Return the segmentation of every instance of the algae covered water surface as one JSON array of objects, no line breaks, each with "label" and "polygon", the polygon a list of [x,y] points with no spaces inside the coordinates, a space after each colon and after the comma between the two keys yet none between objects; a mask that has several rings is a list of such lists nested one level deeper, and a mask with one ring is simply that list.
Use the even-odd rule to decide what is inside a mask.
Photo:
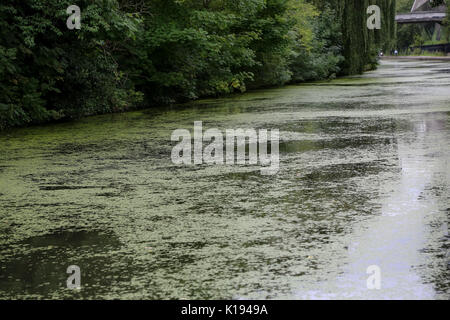
[{"label": "algae covered water surface", "polygon": [[[76,122],[33,127],[5,132],[0,137],[0,298],[177,299],[376,299],[450,299],[450,289],[448,264],[450,197],[450,79],[449,62],[391,61],[382,63],[378,70],[356,77],[259,91],[217,100],[204,100],[185,106],[87,118]],[[280,170],[276,176],[263,176],[257,166],[176,165],[171,162],[171,133],[177,129],[193,129],[194,121],[202,121],[204,128],[233,129],[241,128],[280,129]],[[82,289],[73,291],[66,288],[67,268],[72,265],[80,266]],[[381,290],[368,290],[366,269],[372,265],[380,266]]]}]

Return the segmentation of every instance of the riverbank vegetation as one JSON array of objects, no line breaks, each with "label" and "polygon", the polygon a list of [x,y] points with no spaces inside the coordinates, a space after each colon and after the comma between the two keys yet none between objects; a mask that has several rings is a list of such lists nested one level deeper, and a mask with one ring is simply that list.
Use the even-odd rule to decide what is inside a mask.
[{"label": "riverbank vegetation", "polygon": [[[0,7],[0,128],[76,118],[88,115],[121,111],[245,91],[253,88],[282,85],[288,83],[332,78],[341,75],[356,74],[375,67],[378,49],[391,50],[395,42],[395,0],[115,0],[2,0]],[[382,9],[382,30],[367,30],[367,6],[377,3]],[[81,30],[69,30],[66,25],[68,7],[74,3],[81,8]]]},{"label": "riverbank vegetation", "polygon": [[445,20],[443,21],[444,31],[444,39],[448,44],[450,41],[450,1],[447,1],[447,14]]}]

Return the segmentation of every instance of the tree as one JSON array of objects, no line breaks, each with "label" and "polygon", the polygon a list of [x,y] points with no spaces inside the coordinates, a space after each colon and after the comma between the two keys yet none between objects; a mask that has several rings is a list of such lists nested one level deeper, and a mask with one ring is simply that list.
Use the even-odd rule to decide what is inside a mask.
[{"label": "tree", "polygon": [[[0,128],[61,119],[71,119],[86,115],[121,111],[139,107],[178,102],[205,97],[245,91],[249,88],[280,85],[290,82],[332,78],[339,74],[355,74],[374,67],[377,48],[392,47],[394,0],[141,0],[79,0],[77,4],[81,8],[82,26],[80,30],[69,30],[66,25],[67,15],[66,8],[73,3],[68,0],[3,0],[0,6]],[[368,31],[366,25],[368,3],[381,5],[384,13],[382,31]]]}]

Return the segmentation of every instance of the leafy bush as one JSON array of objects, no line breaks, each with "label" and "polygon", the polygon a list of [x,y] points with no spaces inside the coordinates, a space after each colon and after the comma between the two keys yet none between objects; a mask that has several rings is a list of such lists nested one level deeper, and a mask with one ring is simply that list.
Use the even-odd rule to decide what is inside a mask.
[{"label": "leafy bush", "polygon": [[384,27],[386,34],[368,32],[365,24],[367,0],[267,0],[78,0],[77,5],[81,8],[82,20],[81,30],[68,30],[66,8],[72,4],[72,0],[2,0],[0,7],[0,128],[61,119],[72,119],[87,115],[122,111],[134,108],[182,101],[243,91],[247,89],[302,81],[332,78],[339,74],[349,74],[361,72],[375,64],[376,46],[390,46],[393,0],[373,0],[387,8]]}]

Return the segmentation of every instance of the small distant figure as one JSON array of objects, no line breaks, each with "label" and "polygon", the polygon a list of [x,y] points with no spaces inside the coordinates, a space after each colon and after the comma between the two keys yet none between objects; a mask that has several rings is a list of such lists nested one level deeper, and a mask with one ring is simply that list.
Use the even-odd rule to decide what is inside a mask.
[{"label": "small distant figure", "polygon": [[397,48],[394,52],[394,55],[397,56],[398,56],[398,52]]},{"label": "small distant figure", "polygon": [[379,57],[383,57],[384,55],[382,51],[379,52]]}]

